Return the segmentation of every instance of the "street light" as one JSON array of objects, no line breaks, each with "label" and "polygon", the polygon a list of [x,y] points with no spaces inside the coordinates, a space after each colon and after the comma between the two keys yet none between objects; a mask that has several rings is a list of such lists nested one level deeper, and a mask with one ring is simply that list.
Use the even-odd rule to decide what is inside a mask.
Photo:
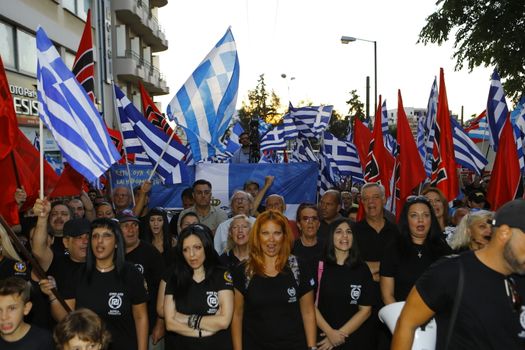
[{"label": "street light", "polygon": [[288,77],[287,74],[283,73],[281,74],[281,78],[285,79],[287,83],[288,101],[288,105],[289,105],[291,100],[290,91],[290,82],[296,79],[295,77],[289,77],[289,79],[287,79]]},{"label": "street light", "polygon": [[374,109],[377,108],[377,42],[372,40],[363,39],[349,36],[342,36],[341,39],[341,43],[344,44],[349,44],[350,42],[354,42],[358,40],[361,41],[369,42],[374,44]]}]

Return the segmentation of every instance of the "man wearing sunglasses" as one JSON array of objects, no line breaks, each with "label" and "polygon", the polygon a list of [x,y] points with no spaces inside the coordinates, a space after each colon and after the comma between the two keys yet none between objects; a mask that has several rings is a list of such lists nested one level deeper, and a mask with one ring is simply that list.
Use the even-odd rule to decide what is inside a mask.
[{"label": "man wearing sunglasses", "polygon": [[507,349],[525,349],[525,308],[521,302],[525,296],[525,208],[525,200],[514,200],[503,205],[496,213],[492,222],[493,228],[492,237],[487,246],[479,250],[467,252],[459,256],[444,258],[433,265],[422,275],[410,293],[396,326],[391,349],[411,349],[415,330],[434,316],[437,323],[437,336],[436,349]]}]

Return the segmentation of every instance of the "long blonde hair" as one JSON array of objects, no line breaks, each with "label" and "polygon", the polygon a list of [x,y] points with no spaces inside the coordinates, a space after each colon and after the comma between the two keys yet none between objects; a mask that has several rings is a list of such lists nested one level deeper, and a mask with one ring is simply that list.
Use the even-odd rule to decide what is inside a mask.
[{"label": "long blonde hair", "polygon": [[264,275],[264,254],[261,246],[260,235],[262,225],[270,221],[280,226],[284,236],[281,248],[278,254],[275,269],[280,272],[281,272],[287,264],[291,251],[293,236],[286,217],[279,212],[272,210],[268,210],[258,215],[250,233],[249,242],[249,246],[250,252],[248,260],[246,264],[246,275],[251,278],[254,274],[262,276]]},{"label": "long blonde hair", "polygon": [[5,229],[1,224],[0,227],[0,255],[5,257],[9,259],[21,262],[22,260],[16,251]]},{"label": "long blonde hair", "polygon": [[457,250],[465,248],[469,248],[471,241],[471,235],[469,231],[471,227],[482,221],[487,221],[493,219],[493,212],[485,210],[481,210],[474,212],[470,212],[462,218],[450,240],[449,244],[452,249]]}]

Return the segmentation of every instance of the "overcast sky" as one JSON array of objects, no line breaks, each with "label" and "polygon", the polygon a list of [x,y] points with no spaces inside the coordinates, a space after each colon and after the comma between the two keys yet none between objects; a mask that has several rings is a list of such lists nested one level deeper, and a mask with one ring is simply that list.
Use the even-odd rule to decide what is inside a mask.
[{"label": "overcast sky", "polygon": [[[264,73],[269,90],[275,89],[285,106],[289,98],[293,104],[305,99],[316,104],[332,104],[344,115],[347,111],[345,103],[351,89],[356,89],[364,103],[366,75],[371,77],[371,104],[373,104],[374,59],[373,44],[361,41],[344,45],[339,41],[342,35],[377,41],[378,75],[378,91],[387,101],[388,110],[397,108],[397,89],[401,89],[404,106],[425,108],[434,77],[439,75],[439,68],[444,67],[449,107],[454,114],[459,114],[463,105],[466,119],[485,110],[492,68],[479,67],[470,72],[465,69],[455,73],[454,66],[452,41],[442,46],[416,44],[420,30],[424,26],[426,17],[436,9],[435,0],[374,0],[362,1],[324,0],[205,0],[177,1],[171,0],[166,7],[159,9],[159,19],[169,41],[169,49],[160,55],[160,67],[171,90],[169,95],[157,98],[164,108],[197,66],[230,26],[236,41],[240,65],[240,78],[238,104],[247,99],[247,91],[255,87],[259,75]],[[280,77],[284,73],[287,79]]]}]

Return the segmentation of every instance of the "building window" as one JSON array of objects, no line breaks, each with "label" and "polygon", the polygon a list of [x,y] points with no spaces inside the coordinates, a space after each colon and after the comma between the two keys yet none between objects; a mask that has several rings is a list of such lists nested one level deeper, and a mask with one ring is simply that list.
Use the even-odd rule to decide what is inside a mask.
[{"label": "building window", "polygon": [[18,68],[20,71],[34,75],[36,75],[37,62],[36,45],[36,40],[35,36],[27,33],[18,29],[17,30],[17,46]]},{"label": "building window", "polygon": [[4,66],[15,69],[16,68],[15,61],[15,55],[14,40],[13,27],[4,23],[0,22],[0,52],[3,62]]},{"label": "building window", "polygon": [[66,50],[63,56],[63,60],[66,65],[68,69],[72,70],[73,64],[74,64],[75,56],[74,54]]},{"label": "building window", "polygon": [[87,16],[87,12],[89,8],[90,2],[90,0],[62,0],[62,6],[77,16],[84,20],[86,20]]}]

